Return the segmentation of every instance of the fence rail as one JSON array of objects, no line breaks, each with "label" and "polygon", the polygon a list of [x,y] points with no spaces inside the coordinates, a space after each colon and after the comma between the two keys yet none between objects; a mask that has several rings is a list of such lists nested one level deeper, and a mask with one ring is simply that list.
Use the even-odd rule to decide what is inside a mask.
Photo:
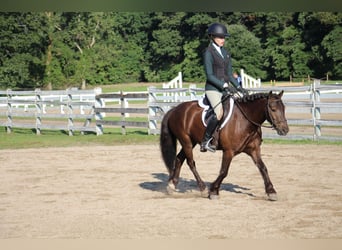
[{"label": "fence rail", "polygon": [[[140,101],[146,102],[148,95],[147,93],[129,93],[119,92],[121,93],[101,94],[96,96],[97,104],[94,109],[95,116],[96,120],[97,134],[102,135],[104,131],[104,126],[117,126],[121,127],[122,134],[126,134],[126,127],[148,128],[149,124],[147,121],[128,121],[126,118],[133,114],[142,115],[146,118],[148,112],[148,108],[140,108],[142,107],[130,108],[128,106],[129,100]],[[107,114],[118,114],[122,117],[119,121],[115,120],[104,120],[106,119],[110,119]],[[112,101],[118,102],[121,107],[105,107],[105,103],[108,103]]]},{"label": "fence rail", "polygon": [[93,117],[93,108],[95,100],[95,95],[99,94],[100,89],[88,90],[82,90],[72,89],[52,91],[43,91],[37,89],[33,91],[14,91],[12,90],[0,91],[0,126],[5,126],[8,133],[14,128],[30,128],[35,129],[37,134],[40,134],[42,129],[58,129],[68,131],[69,135],[73,135],[74,131],[89,132],[96,132],[96,126],[91,124]]},{"label": "fence rail", "polygon": [[[251,88],[251,92],[267,92],[271,91],[276,92],[285,91],[283,98],[284,103],[286,107],[286,114],[290,128],[290,133],[285,137],[278,136],[273,130],[267,129],[263,129],[263,136],[266,138],[305,139],[320,140],[320,139],[333,140],[342,140],[342,84],[330,85],[321,85],[319,80],[315,80],[310,86],[290,87],[283,87]],[[160,122],[164,113],[165,113],[171,108],[186,100],[194,100],[200,98],[203,94],[204,90],[201,88],[196,88],[192,86],[188,89],[163,89],[149,88],[149,92],[150,126],[149,131],[153,134],[158,134],[160,129]],[[175,93],[178,91],[182,93],[187,92],[187,95],[174,95],[173,99],[170,97],[165,99],[163,93]]]},{"label": "fence rail", "polygon": [[[190,85],[189,88],[161,88],[149,87],[146,92],[123,92],[102,94],[101,89],[87,90],[42,91],[38,90],[34,91],[0,91],[0,126],[4,126],[9,133],[14,127],[35,129],[38,135],[42,129],[56,129],[68,131],[70,136],[75,131],[85,132],[89,131],[101,135],[107,127],[121,127],[123,135],[128,127],[144,128],[148,130],[148,134],[160,134],[160,123],[165,113],[171,108],[185,101],[196,100],[202,97],[204,93],[204,88],[198,88],[194,85]],[[320,84],[319,80],[308,86],[292,87],[269,87],[251,88],[252,92],[267,92],[272,91],[277,92],[284,90],[283,100],[286,107],[286,114],[290,128],[290,133],[284,139],[342,140],[342,84],[330,85]],[[263,129],[263,138],[280,138],[273,130]]]}]

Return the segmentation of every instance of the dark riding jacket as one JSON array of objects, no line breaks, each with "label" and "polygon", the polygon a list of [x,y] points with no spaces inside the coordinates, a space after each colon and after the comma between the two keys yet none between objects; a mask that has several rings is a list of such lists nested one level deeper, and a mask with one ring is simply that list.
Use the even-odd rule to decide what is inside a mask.
[{"label": "dark riding jacket", "polygon": [[212,43],[207,47],[204,53],[204,66],[207,80],[206,81],[205,90],[214,90],[222,92],[223,88],[223,84],[231,82],[233,84],[237,87],[239,84],[232,74],[232,68],[231,57],[229,53],[223,48],[221,48],[222,57],[216,49]]}]

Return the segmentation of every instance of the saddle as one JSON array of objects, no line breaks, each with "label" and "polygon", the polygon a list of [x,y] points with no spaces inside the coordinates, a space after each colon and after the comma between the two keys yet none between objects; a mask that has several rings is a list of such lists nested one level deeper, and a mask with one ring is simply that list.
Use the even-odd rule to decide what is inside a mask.
[{"label": "saddle", "polygon": [[[222,98],[223,114],[222,118],[219,120],[218,125],[214,132],[213,133],[213,137],[212,144],[217,146],[218,141],[219,137],[219,131],[226,125],[230,118],[231,117],[234,105],[234,99],[230,97],[224,96]],[[209,101],[206,95],[204,95],[204,97],[198,101],[198,105],[202,108],[203,108],[202,115],[202,122],[205,127],[206,127],[208,121],[213,114],[214,116],[214,110]]]}]

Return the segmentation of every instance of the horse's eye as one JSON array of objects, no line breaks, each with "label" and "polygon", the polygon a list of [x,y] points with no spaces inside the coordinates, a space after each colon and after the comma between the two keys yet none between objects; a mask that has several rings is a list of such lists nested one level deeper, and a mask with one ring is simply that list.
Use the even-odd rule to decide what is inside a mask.
[{"label": "horse's eye", "polygon": [[276,111],[276,105],[274,105],[270,104],[270,107],[271,111]]}]

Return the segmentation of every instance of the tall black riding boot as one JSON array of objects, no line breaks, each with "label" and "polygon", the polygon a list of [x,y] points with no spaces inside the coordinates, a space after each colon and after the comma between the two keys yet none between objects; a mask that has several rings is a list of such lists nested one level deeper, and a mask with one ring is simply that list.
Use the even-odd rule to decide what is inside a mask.
[{"label": "tall black riding boot", "polygon": [[214,114],[210,119],[208,122],[204,136],[200,146],[200,150],[201,152],[205,152],[208,150],[211,152],[215,152],[216,150],[216,146],[211,144],[212,138],[213,140],[212,135],[217,126],[218,122],[216,115]]}]

